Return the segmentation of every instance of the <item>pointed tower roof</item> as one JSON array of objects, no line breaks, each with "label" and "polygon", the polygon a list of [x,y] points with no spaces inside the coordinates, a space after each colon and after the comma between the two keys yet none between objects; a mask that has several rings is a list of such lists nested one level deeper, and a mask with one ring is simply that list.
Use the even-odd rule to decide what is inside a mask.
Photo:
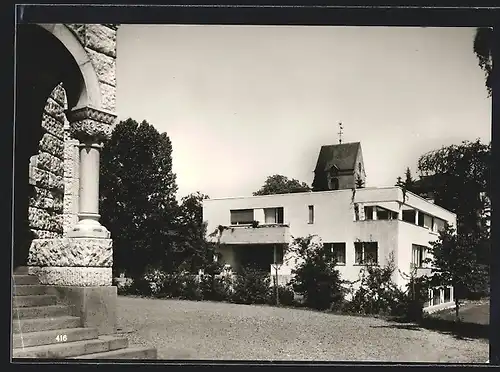
[{"label": "pointed tower roof", "polygon": [[336,167],[339,171],[352,170],[355,168],[356,159],[361,147],[360,142],[356,142],[352,143],[346,143],[334,145],[325,145],[321,147],[317,162],[315,169],[315,172],[319,172],[328,170],[333,167]]}]

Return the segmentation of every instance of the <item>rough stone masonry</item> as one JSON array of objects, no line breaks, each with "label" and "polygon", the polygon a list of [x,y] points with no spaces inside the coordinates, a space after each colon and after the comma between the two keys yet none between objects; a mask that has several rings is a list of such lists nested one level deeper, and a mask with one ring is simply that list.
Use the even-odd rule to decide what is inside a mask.
[{"label": "rough stone masonry", "polygon": [[68,24],[60,26],[67,28],[79,42],[89,59],[97,77],[101,99],[101,106],[97,109],[89,107],[78,113],[78,119],[68,119],[68,104],[63,83],[56,86],[48,98],[43,113],[42,122],[43,134],[39,143],[38,154],[31,158],[30,171],[30,181],[34,189],[29,202],[29,224],[35,238],[31,243],[28,261],[30,273],[37,274],[43,284],[69,286],[110,286],[112,277],[112,240],[88,237],[68,237],[68,233],[79,222],[80,165],[80,147],[87,138],[94,137],[96,143],[109,136],[116,117],[114,114],[116,101],[116,39],[117,25],[103,24]]}]

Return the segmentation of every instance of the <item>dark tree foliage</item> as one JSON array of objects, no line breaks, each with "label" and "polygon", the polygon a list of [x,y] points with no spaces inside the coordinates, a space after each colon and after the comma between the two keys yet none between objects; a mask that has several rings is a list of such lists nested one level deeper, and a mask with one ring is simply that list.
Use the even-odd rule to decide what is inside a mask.
[{"label": "dark tree foliage", "polygon": [[178,270],[185,270],[195,273],[201,268],[213,261],[215,246],[206,240],[207,227],[203,219],[202,211],[203,207],[203,200],[208,199],[208,196],[197,192],[182,198],[179,208],[176,223],[176,229],[178,238],[174,240],[174,260],[178,265]]},{"label": "dark tree foliage", "polygon": [[285,176],[281,175],[274,175],[268,177],[265,182],[263,186],[257,191],[253,193],[254,196],[261,195],[284,194],[288,193],[292,193],[307,192],[312,190],[306,183],[299,181],[295,179],[290,179]]},{"label": "dark tree foliage", "polygon": [[404,182],[401,177],[398,177],[397,180],[396,186],[398,186],[402,188],[404,192],[408,191],[416,193],[420,192],[416,184],[416,180],[413,177],[411,171],[409,167],[408,166],[405,172],[405,177]]},{"label": "dark tree foliage", "polygon": [[151,125],[145,121],[141,123],[128,119],[117,124],[110,139],[106,142],[101,155],[100,202],[101,222],[111,231],[114,248],[114,272],[124,272],[132,278],[142,276],[147,265],[156,264],[169,268],[171,261],[177,204],[175,196],[177,190],[176,177],[172,170],[172,144],[166,133],[161,134]]},{"label": "dark tree foliage", "polygon": [[[481,220],[480,212],[486,208],[485,203],[490,196],[489,184],[490,180],[489,176],[491,161],[491,144],[482,144],[479,139],[473,142],[464,141],[459,145],[451,145],[423,155],[419,158],[418,168],[423,177],[427,177],[434,195],[435,203],[457,214],[458,229],[460,232],[469,231],[477,232],[484,227],[485,221]],[[481,197],[483,192],[487,199]]]},{"label": "dark tree foliage", "polygon": [[479,67],[484,71],[485,75],[485,85],[487,89],[488,95],[490,98],[492,90],[492,83],[493,61],[492,57],[493,37],[493,29],[488,27],[484,28],[477,28],[473,44],[473,49],[478,59]]},{"label": "dark tree foliage", "polygon": [[438,240],[431,242],[432,248],[430,249],[431,257],[427,261],[431,267],[430,283],[432,287],[441,287],[452,286],[454,294],[456,317],[458,321],[459,313],[460,300],[464,299],[469,292],[476,292],[484,287],[488,279],[488,273],[487,266],[479,260],[477,247],[478,243],[478,237],[470,232],[461,233],[457,235],[454,228],[446,224],[445,229],[441,231]]},{"label": "dark tree foliage", "polygon": [[308,236],[304,238],[295,238],[289,249],[296,254],[299,259],[296,268],[292,270],[293,277],[291,284],[295,292],[304,296],[305,305],[312,308],[321,310],[324,309],[334,308],[342,302],[344,294],[340,274],[336,267],[336,262],[333,254],[325,249],[322,243],[315,242],[313,236]]},{"label": "dark tree foliage", "polygon": [[268,302],[269,289],[270,285],[270,278],[269,273],[258,270],[249,266],[241,269],[239,273],[235,276],[234,285],[234,292],[232,295],[232,301],[242,304],[264,304]]}]

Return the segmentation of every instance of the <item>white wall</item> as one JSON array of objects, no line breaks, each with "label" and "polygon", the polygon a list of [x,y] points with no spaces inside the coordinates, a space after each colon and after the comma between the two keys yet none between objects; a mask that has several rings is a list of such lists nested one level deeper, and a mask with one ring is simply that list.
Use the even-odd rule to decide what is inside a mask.
[{"label": "white wall", "polygon": [[[423,227],[414,225],[403,221],[399,221],[398,252],[398,266],[403,273],[410,274],[412,255],[412,246],[413,244],[430,247],[430,242],[434,241],[438,238],[438,234],[431,231]],[[396,283],[402,286],[409,282],[409,281],[401,276]],[[427,257],[430,257],[429,253]]]}]

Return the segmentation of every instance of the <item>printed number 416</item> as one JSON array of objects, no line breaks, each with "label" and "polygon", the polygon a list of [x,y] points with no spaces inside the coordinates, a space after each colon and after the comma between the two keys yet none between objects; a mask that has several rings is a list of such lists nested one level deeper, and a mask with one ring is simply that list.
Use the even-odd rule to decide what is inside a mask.
[{"label": "printed number 416", "polygon": [[67,341],[67,335],[65,334],[63,335],[57,335],[56,337],[56,341],[59,342],[63,342]]}]

